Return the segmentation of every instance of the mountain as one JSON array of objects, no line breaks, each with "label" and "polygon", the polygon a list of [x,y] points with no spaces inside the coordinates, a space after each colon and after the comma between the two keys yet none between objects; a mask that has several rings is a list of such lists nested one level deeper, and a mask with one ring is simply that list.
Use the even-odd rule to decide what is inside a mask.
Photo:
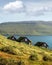
[{"label": "mountain", "polygon": [[0,35],[0,65],[52,65],[52,50],[47,49],[45,48],[37,47],[32,45],[28,45],[24,43],[21,42],[21,43],[7,39],[5,36]]},{"label": "mountain", "polygon": [[0,33],[3,34],[11,34],[24,35],[52,35],[52,21],[23,21],[19,22],[13,22],[1,23],[0,26]]}]

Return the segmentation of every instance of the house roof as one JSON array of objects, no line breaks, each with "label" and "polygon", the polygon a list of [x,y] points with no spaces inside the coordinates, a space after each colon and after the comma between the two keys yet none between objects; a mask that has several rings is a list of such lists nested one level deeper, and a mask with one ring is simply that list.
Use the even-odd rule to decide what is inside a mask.
[{"label": "house roof", "polygon": [[16,40],[20,42],[21,40],[26,39],[30,42],[32,42],[26,37],[20,37]]},{"label": "house roof", "polygon": [[16,42],[17,38],[16,40],[15,36],[9,36],[8,39],[15,40]]},{"label": "house roof", "polygon": [[37,46],[49,47],[48,46],[46,42],[45,42],[38,42],[34,45]]}]

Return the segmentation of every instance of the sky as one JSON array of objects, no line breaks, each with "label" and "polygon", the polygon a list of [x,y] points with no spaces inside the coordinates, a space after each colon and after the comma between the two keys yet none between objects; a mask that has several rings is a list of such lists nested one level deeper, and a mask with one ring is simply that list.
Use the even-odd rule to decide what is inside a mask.
[{"label": "sky", "polygon": [[7,22],[14,22],[18,21],[16,22],[21,21],[38,21],[36,20],[43,21],[52,21],[52,0],[0,0],[0,23]]}]

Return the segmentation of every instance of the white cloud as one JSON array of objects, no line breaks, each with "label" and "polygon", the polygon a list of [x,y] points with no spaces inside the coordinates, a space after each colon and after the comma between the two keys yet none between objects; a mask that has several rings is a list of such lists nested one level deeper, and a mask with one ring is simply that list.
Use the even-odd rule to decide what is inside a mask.
[{"label": "white cloud", "polygon": [[23,9],[23,2],[18,0],[19,1],[11,2],[7,3],[9,4],[4,5],[3,10],[8,11],[21,11],[19,10]]},{"label": "white cloud", "polygon": [[36,16],[40,15],[43,15],[48,12],[52,12],[52,1],[50,2],[35,2],[37,3],[33,2],[27,2],[26,9],[27,14],[32,15],[38,15]]},{"label": "white cloud", "polygon": [[3,9],[4,11],[15,12],[25,12],[27,15],[34,16],[44,15],[48,12],[52,12],[52,1],[48,2],[49,1],[43,2],[34,2],[32,1],[33,2],[29,1],[24,2],[23,0],[17,0],[13,2],[9,2],[8,4],[4,5]]}]

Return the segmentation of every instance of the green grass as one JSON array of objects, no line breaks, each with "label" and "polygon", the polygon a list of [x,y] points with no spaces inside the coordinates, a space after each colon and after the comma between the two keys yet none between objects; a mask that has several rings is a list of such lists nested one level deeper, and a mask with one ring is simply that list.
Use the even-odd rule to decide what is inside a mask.
[{"label": "green grass", "polygon": [[[9,40],[5,37],[1,35],[0,36],[0,65],[52,65],[52,51],[48,49],[34,46],[30,45],[28,45],[24,43],[21,42],[21,43],[10,40]],[[44,58],[44,59],[43,60],[43,58]],[[45,59],[47,60],[44,60]]]},{"label": "green grass", "polygon": [[0,33],[3,34],[11,34],[24,35],[52,35],[52,23],[48,22],[47,23],[45,22],[44,22],[40,21],[42,22],[38,21],[34,21],[34,23],[16,23],[18,22],[12,23],[6,23],[0,24]]}]

